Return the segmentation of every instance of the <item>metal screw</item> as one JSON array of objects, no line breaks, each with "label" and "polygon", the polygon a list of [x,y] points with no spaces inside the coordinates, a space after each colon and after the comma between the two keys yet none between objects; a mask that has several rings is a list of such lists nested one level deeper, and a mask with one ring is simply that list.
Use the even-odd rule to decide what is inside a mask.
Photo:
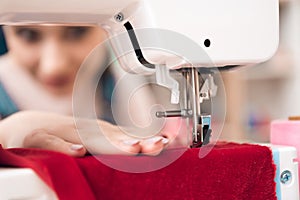
[{"label": "metal screw", "polygon": [[124,20],[124,16],[123,13],[119,12],[121,13],[116,14],[114,17],[117,22],[122,22]]},{"label": "metal screw", "polygon": [[203,98],[207,97],[207,94],[205,93],[200,93],[200,97],[204,97]]},{"label": "metal screw", "polygon": [[286,170],[282,172],[280,176],[280,179],[281,183],[286,184],[290,183],[292,179],[292,173],[288,170]]}]

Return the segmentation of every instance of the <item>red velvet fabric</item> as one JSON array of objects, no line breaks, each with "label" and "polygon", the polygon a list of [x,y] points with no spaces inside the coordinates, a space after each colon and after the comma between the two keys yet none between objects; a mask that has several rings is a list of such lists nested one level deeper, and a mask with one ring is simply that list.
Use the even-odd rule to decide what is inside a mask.
[{"label": "red velvet fabric", "polygon": [[[144,173],[132,173],[122,172],[111,168],[103,164],[92,156],[87,156],[83,158],[75,158],[56,152],[34,149],[9,149],[5,150],[0,147],[0,166],[23,167],[28,167],[33,169],[50,187],[54,189],[61,200],[72,200],[119,199],[179,199],[216,200],[220,199],[225,200],[272,200],[276,199],[274,176],[275,178],[275,168],[272,159],[272,154],[269,148],[260,146],[245,144],[223,143],[216,145],[208,155],[203,158],[199,159],[199,149],[187,149],[182,156],[170,165],[156,171]],[[133,162],[139,160],[150,164],[158,157],[137,156],[133,157],[127,156],[101,156],[105,159],[118,160],[121,158]],[[176,150],[167,150],[160,156],[172,156]]]}]

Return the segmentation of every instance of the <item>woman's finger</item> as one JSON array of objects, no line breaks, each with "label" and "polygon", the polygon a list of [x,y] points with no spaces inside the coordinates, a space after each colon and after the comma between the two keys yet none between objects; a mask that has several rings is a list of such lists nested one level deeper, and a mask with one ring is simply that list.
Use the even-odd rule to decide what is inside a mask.
[{"label": "woman's finger", "polygon": [[85,147],[81,144],[76,144],[68,142],[52,134],[49,134],[47,130],[41,129],[40,130],[36,130],[30,134],[25,137],[23,145],[26,148],[39,148],[43,149],[56,151],[67,154],[71,156],[77,157],[81,157],[85,155],[86,151]]},{"label": "woman's finger", "polygon": [[155,156],[161,153],[161,152],[168,143],[170,141],[167,138],[159,136],[157,136],[141,141],[141,153],[145,154],[146,155]]}]

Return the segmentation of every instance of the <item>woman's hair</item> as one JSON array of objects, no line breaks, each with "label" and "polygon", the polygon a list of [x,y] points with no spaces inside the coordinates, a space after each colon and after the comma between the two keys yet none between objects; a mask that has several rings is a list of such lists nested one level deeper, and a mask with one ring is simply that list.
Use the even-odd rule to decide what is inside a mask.
[{"label": "woman's hair", "polygon": [[5,54],[7,52],[7,48],[4,35],[3,32],[2,26],[0,26],[0,55]]}]

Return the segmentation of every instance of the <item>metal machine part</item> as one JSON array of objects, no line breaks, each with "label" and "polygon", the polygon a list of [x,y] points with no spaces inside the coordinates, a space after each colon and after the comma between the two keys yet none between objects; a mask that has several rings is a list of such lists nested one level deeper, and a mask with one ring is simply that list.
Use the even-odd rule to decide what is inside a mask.
[{"label": "metal machine part", "polygon": [[[160,111],[156,112],[156,117],[160,118],[171,117],[180,117],[187,118],[191,119],[192,131],[191,138],[188,138],[191,147],[199,147],[209,143],[211,134],[212,133],[211,126],[211,114],[202,112],[201,105],[204,100],[210,100],[212,94],[216,95],[216,91],[212,91],[217,89],[215,85],[214,86],[213,78],[210,73],[205,80],[201,75],[198,69],[194,67],[189,68],[181,68],[181,72],[184,78],[183,83],[183,93],[182,97],[184,102],[183,105],[184,105],[182,109],[178,110]],[[124,24],[127,31],[137,58],[141,64],[148,68],[156,68],[156,80],[159,85],[169,88],[171,91],[171,103],[178,104],[180,98],[177,81],[170,77],[168,67],[164,65],[156,65],[149,62],[144,57],[137,38],[133,28],[129,21]]]},{"label": "metal machine part", "polygon": [[[205,101],[210,101],[212,97],[216,94],[216,87],[213,81],[213,76],[210,74],[202,74],[201,76],[199,70],[196,68],[186,68],[180,70],[183,75],[183,92],[182,96],[183,100],[183,108],[179,110],[174,110],[162,111],[156,112],[156,116],[160,118],[167,117],[180,117],[187,118],[191,121],[192,131],[191,138],[188,138],[191,147],[199,147],[209,143],[212,131],[211,126],[211,114],[204,112],[201,108],[201,104]],[[211,83],[210,85],[207,83]]]}]

